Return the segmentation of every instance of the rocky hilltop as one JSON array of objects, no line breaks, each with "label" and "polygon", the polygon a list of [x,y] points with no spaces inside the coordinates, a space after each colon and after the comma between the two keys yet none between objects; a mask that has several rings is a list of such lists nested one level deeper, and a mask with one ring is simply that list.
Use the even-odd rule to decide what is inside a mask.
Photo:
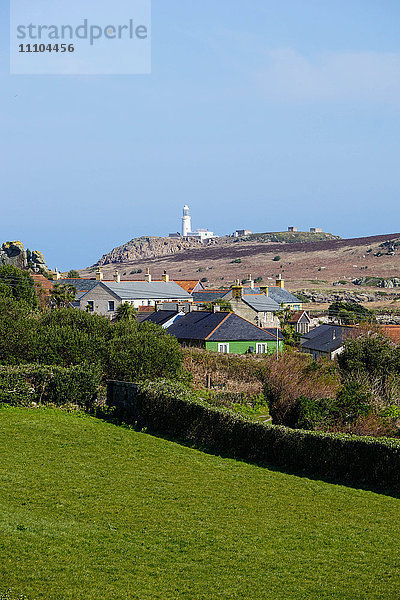
[{"label": "rocky hilltop", "polygon": [[[168,256],[189,250],[196,249],[217,243],[217,239],[211,239],[203,243],[199,240],[195,239],[154,237],[140,237],[132,240],[121,246],[115,248],[110,252],[104,255],[96,264],[96,266],[101,266],[110,264],[114,264],[134,262],[138,260]],[[225,238],[218,238],[219,241]]]},{"label": "rocky hilltop", "polygon": [[5,265],[12,265],[22,269],[29,268],[36,272],[43,270],[48,271],[45,260],[42,252],[25,250],[24,245],[19,241],[9,241],[3,243],[0,250],[0,266]]},{"label": "rocky hilltop", "polygon": [[209,247],[233,246],[237,244],[244,243],[250,246],[256,242],[269,244],[274,243],[292,244],[297,243],[309,243],[342,239],[329,233],[289,232],[273,232],[271,233],[260,233],[236,238],[228,236],[213,238],[203,242],[194,238],[177,238],[155,237],[154,236],[135,238],[125,244],[115,248],[103,256],[94,266],[101,266],[113,264],[130,263],[137,261],[170,256],[192,250],[199,250]]}]

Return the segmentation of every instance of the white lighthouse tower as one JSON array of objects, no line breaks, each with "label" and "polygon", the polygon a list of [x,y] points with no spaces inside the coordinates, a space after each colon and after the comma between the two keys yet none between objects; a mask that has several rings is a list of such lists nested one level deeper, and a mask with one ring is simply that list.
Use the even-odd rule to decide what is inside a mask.
[{"label": "white lighthouse tower", "polygon": [[188,205],[183,206],[182,227],[182,236],[186,238],[191,231],[191,220],[190,213]]}]

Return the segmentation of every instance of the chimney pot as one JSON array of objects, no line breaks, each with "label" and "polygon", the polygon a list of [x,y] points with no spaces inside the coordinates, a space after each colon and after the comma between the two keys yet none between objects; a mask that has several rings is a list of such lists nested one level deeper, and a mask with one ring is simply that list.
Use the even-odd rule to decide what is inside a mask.
[{"label": "chimney pot", "polygon": [[104,276],[102,270],[101,272],[101,268],[99,267],[96,273],[96,280],[98,281],[102,281]]}]

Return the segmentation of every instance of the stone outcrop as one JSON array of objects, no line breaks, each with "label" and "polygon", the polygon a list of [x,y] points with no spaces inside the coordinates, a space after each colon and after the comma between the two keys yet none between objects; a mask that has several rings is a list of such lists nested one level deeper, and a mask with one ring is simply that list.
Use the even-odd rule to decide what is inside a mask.
[{"label": "stone outcrop", "polygon": [[[183,252],[189,250],[216,244],[217,240],[212,239],[202,242],[194,238],[190,239],[178,238],[148,237],[136,238],[104,255],[95,265],[100,266],[117,263],[132,262],[139,260],[167,256]],[[222,238],[218,238],[218,243],[221,243]]]},{"label": "stone outcrop", "polygon": [[357,278],[352,280],[352,284],[360,286],[367,285],[376,285],[376,287],[386,288],[390,289],[400,287],[400,278],[393,278],[383,279],[367,277]]},{"label": "stone outcrop", "polygon": [[0,265],[11,265],[15,266],[19,268],[27,268],[27,258],[25,250],[23,244],[19,241],[13,241],[11,242],[6,242],[2,244],[0,252]]},{"label": "stone outcrop", "polygon": [[46,267],[46,262],[44,256],[42,252],[35,250],[37,251],[32,251],[31,255],[31,259],[34,264],[39,266]]},{"label": "stone outcrop", "polygon": [[379,293],[361,293],[346,291],[335,293],[330,293],[314,292],[306,290],[301,290],[301,295],[311,303],[326,304],[326,303],[331,304],[338,301],[345,302],[353,302],[362,303],[372,302],[380,300]]},{"label": "stone outcrop", "polygon": [[39,251],[32,251],[28,256],[27,251],[25,251],[24,245],[19,241],[9,241],[3,243],[0,250],[0,265],[11,265],[23,269],[29,268],[36,272],[41,270],[48,271],[43,253]]}]

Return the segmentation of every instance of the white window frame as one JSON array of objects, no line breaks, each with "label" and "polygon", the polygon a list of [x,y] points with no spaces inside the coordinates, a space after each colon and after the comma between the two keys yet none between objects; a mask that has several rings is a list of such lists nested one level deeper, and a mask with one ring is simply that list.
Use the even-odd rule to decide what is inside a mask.
[{"label": "white window frame", "polygon": [[268,353],[268,344],[266,343],[256,343],[256,353],[259,354],[264,354]]},{"label": "white window frame", "polygon": [[227,342],[223,343],[218,343],[218,352],[223,353],[228,353],[229,355],[229,343],[225,343]]}]

